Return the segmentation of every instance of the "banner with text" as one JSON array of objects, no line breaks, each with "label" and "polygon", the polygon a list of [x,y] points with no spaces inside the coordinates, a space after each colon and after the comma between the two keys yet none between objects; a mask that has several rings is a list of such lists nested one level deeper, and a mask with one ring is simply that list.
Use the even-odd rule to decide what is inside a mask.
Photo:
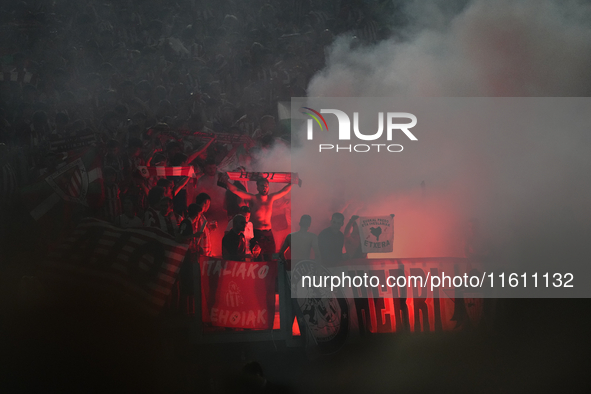
[{"label": "banner with text", "polygon": [[[339,349],[346,341],[348,337],[370,333],[449,331],[479,326],[483,320],[485,303],[479,290],[445,284],[437,287],[425,286],[427,278],[444,274],[454,277],[481,273],[481,269],[465,259],[457,258],[434,258],[430,259],[360,259],[344,261],[346,265],[328,268],[309,260],[299,262],[291,271],[292,298],[297,298],[301,317],[321,352],[330,353]],[[344,278],[352,278],[351,285],[332,287],[330,282],[320,282],[319,278]],[[387,284],[387,278],[397,278],[392,283]],[[311,277],[310,286],[306,285],[306,277]],[[374,283],[370,283],[372,278],[377,278]]]},{"label": "banner with text", "polygon": [[202,315],[202,321],[218,327],[242,328],[251,329],[272,329],[275,305],[275,285],[277,274],[277,264],[270,262],[243,262],[212,259],[208,257],[202,257],[200,261],[201,273]]},{"label": "banner with text", "polygon": [[359,217],[356,222],[359,229],[362,253],[389,253],[393,251],[394,227],[393,216],[379,216],[377,217]]},{"label": "banner with text", "polygon": [[260,172],[232,171],[227,173],[230,180],[247,181],[256,181],[259,179],[265,179],[272,183],[286,183],[297,184],[301,187],[302,182],[297,173],[285,172]]}]

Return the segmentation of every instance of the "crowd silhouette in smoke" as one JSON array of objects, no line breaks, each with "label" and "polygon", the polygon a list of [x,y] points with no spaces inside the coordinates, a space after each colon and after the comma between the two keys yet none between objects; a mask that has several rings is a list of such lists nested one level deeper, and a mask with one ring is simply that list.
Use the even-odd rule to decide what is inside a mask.
[{"label": "crowd silhouette in smoke", "polygon": [[[382,337],[337,357],[308,362],[301,352],[288,360],[245,346],[197,349],[198,357],[186,349],[171,349],[157,322],[109,300],[81,299],[77,293],[55,301],[35,279],[37,265],[49,248],[60,240],[84,217],[90,215],[113,221],[129,212],[129,223],[150,207],[150,194],[163,211],[174,210],[178,183],[147,180],[134,169],[145,164],[186,165],[191,154],[200,153],[189,162],[207,176],[209,165],[263,171],[275,148],[289,151],[290,134],[277,114],[277,102],[308,96],[589,96],[591,45],[587,8],[571,1],[562,9],[553,1],[523,1],[512,7],[501,1],[458,1],[439,9],[417,1],[309,0],[247,1],[177,0],[74,1],[8,0],[0,4],[0,270],[0,386],[8,392],[207,392],[266,391],[262,372],[227,380],[219,365],[231,365],[237,372],[247,351],[260,355],[267,376],[280,376],[305,392],[416,391],[505,392],[576,391],[585,383],[587,370],[586,300],[501,302],[493,334],[402,336],[393,341]],[[47,176],[58,172],[76,158],[52,149],[51,142],[65,140],[91,147],[107,181],[97,201],[90,185],[87,204],[63,209],[58,216],[30,218],[31,210],[44,201],[29,201]],[[588,228],[570,227],[562,240],[566,246],[588,234]],[[582,192],[568,196],[586,201],[585,171],[576,172]],[[214,137],[223,134],[235,135],[239,144],[223,143]],[[74,199],[78,197],[73,185],[55,182]],[[190,206],[199,191],[194,183],[185,197]],[[543,229],[525,220],[517,230]],[[561,217],[585,217],[576,211],[561,210]],[[536,232],[522,244],[540,245]],[[199,139],[180,131],[201,132]],[[579,258],[579,249],[572,248],[571,255]],[[556,229],[566,222],[556,219]]]}]

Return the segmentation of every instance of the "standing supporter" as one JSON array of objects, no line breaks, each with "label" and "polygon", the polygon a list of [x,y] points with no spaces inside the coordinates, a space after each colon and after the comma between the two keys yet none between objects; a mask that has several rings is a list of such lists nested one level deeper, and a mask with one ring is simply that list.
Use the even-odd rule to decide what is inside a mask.
[{"label": "standing supporter", "polygon": [[145,215],[144,226],[149,227],[157,228],[166,233],[174,237],[178,234],[178,225],[177,223],[170,214],[172,211],[172,201],[169,197],[165,196],[163,191],[159,190],[151,196],[155,200],[157,196],[163,195],[158,202],[151,205]]},{"label": "standing supporter", "polygon": [[300,231],[288,234],[279,252],[280,258],[285,259],[285,251],[289,248],[291,262],[295,263],[302,260],[307,260],[311,259],[311,252],[314,251],[314,257],[317,262],[321,262],[321,256],[318,243],[318,236],[315,234],[308,231],[311,225],[311,215],[302,215],[299,223]]},{"label": "standing supporter", "polygon": [[143,177],[139,169],[132,171],[131,180],[127,185],[126,194],[130,196],[134,199],[136,206],[137,212],[142,218],[144,213],[149,207],[148,200],[148,195],[149,191],[148,184],[148,180]]},{"label": "standing supporter", "polygon": [[121,213],[120,191],[116,182],[117,180],[117,172],[111,167],[106,167],[103,171],[103,175],[105,198],[102,213],[104,220],[114,223]]},{"label": "standing supporter", "polygon": [[164,178],[160,178],[157,182],[156,186],[161,187],[164,191],[164,192],[165,197],[168,197],[172,199],[173,195],[173,191],[174,185],[172,181],[168,179]]},{"label": "standing supporter", "polygon": [[160,229],[165,232],[174,237],[178,236],[178,224],[177,219],[173,212],[172,205],[172,199],[166,196],[161,199],[159,205],[159,209],[158,224]]},{"label": "standing supporter", "polygon": [[239,214],[234,217],[232,229],[223,237],[222,244],[222,254],[224,259],[238,261],[244,261],[251,251],[254,258],[258,257],[261,249],[258,245],[255,245],[251,248],[248,242],[246,241],[244,233],[247,221],[243,215]]},{"label": "standing supporter", "polygon": [[136,208],[132,196],[126,195],[123,199],[122,207],[123,213],[117,219],[117,225],[122,228],[135,228],[142,227],[142,221],[136,214]]},{"label": "standing supporter", "polygon": [[272,210],[273,202],[287,194],[291,190],[292,184],[288,184],[278,192],[269,194],[269,182],[265,179],[258,179],[257,184],[258,194],[255,195],[241,191],[235,186],[229,183],[229,178],[226,176],[225,180],[227,188],[234,193],[250,204],[252,215],[251,214],[254,230],[254,242],[258,243],[262,251],[263,259],[270,260],[276,251],[276,246],[271,225]]},{"label": "standing supporter", "polygon": [[[164,197],[169,198],[172,202],[175,195],[179,189],[175,189],[174,183],[168,179],[162,178],[157,181],[157,186],[162,187],[164,191]],[[180,223],[181,218],[181,214],[178,214],[173,211],[169,214],[170,219],[175,221],[177,225]],[[179,185],[180,189],[185,185]]]},{"label": "standing supporter", "polygon": [[162,187],[156,186],[149,191],[148,196],[148,202],[149,206],[144,215],[144,227],[160,227],[156,224],[159,219],[158,214],[160,200],[165,196],[165,192]]},{"label": "standing supporter", "polygon": [[199,255],[206,255],[201,247],[203,238],[206,230],[206,224],[200,221],[203,205],[190,204],[187,209],[187,216],[181,223],[179,227],[179,234],[176,241],[185,243],[189,245],[189,253],[180,268],[179,273],[179,277],[180,293],[181,299],[185,300],[188,315],[194,313],[194,306],[195,300],[193,282],[193,263],[198,261]]},{"label": "standing supporter", "polygon": [[[251,214],[249,206],[241,206],[237,215],[241,215],[245,217],[246,221],[246,225],[244,231],[243,231],[245,239],[247,245],[250,245],[250,240],[254,237],[253,226],[252,222],[250,222],[250,218]],[[233,223],[235,216],[229,221],[225,231],[226,235],[233,227]]]},{"label": "standing supporter", "polygon": [[195,189],[195,193],[205,193],[211,197],[211,205],[206,215],[209,220],[217,222],[219,225],[212,233],[212,241],[213,249],[212,253],[217,256],[221,255],[221,240],[223,237],[227,222],[228,219],[225,207],[225,190],[217,185],[218,179],[217,166],[213,160],[208,160],[205,167],[205,173],[197,182]]},{"label": "standing supporter", "polygon": [[199,252],[199,245],[200,239],[203,234],[203,229],[199,229],[199,220],[203,208],[204,207],[196,204],[190,204],[187,210],[187,216],[181,223],[179,227],[179,235],[181,242],[185,242],[189,244],[189,250],[195,254]]},{"label": "standing supporter", "polygon": [[318,240],[319,248],[323,264],[329,267],[337,264],[344,259],[343,258],[344,235],[340,230],[344,224],[344,217],[341,213],[337,212],[332,215],[330,226],[319,233]]},{"label": "standing supporter", "polygon": [[[237,214],[242,213],[241,209],[246,203],[240,197],[228,190],[225,193],[226,208],[228,218],[233,217]],[[244,192],[248,192],[243,182],[237,180],[232,183],[239,189]],[[245,167],[240,167],[233,171],[245,171]],[[230,223],[228,228],[232,228],[231,227]]]},{"label": "standing supporter", "polygon": [[204,215],[209,209],[211,204],[211,200],[210,196],[205,193],[200,193],[196,198],[195,204],[201,208],[201,211],[197,220],[197,228],[204,233],[200,240],[199,245],[199,249],[200,255],[205,256],[212,256],[212,248],[211,231],[217,229],[217,222],[208,222]]},{"label": "standing supporter", "polygon": [[367,258],[367,253],[362,253],[361,237],[359,228],[356,222],[359,216],[353,215],[345,227],[344,234],[346,257],[348,259],[354,259]]}]

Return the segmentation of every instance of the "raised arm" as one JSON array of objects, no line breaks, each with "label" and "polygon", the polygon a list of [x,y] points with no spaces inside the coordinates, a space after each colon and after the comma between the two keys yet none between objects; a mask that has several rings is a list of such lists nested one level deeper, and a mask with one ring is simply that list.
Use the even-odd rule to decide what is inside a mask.
[{"label": "raised arm", "polygon": [[358,215],[353,215],[350,219],[346,226],[344,230],[344,234],[345,236],[349,236],[351,233],[353,226],[353,225],[355,222],[359,217]]},{"label": "raised arm", "polygon": [[287,185],[279,191],[275,193],[270,194],[270,197],[274,200],[276,200],[288,194],[292,187],[292,184],[289,184]]},{"label": "raised arm", "polygon": [[175,186],[173,190],[173,196],[176,196],[188,182],[191,179],[188,177],[183,177],[183,179],[176,185]]},{"label": "raised arm", "polygon": [[227,187],[227,189],[236,195],[244,200],[247,200],[249,201],[255,196],[251,194],[246,192],[239,189],[234,185],[229,182],[229,177],[226,173],[223,177],[223,181],[224,181]]},{"label": "raised arm", "polygon": [[201,148],[196,151],[189,156],[185,162],[186,163],[190,163],[194,160],[201,154],[214,142],[215,138],[215,136],[212,136],[210,140]]}]

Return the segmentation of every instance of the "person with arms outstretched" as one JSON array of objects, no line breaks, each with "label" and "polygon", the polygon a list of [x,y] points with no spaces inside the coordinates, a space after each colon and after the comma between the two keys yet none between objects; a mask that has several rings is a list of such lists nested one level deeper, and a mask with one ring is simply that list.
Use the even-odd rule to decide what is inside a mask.
[{"label": "person with arms outstretched", "polygon": [[226,175],[223,180],[229,190],[248,203],[251,209],[251,222],[253,223],[254,233],[253,241],[257,243],[260,247],[263,260],[270,260],[276,251],[276,246],[271,226],[272,208],[273,202],[283,197],[291,190],[292,184],[289,184],[279,191],[275,193],[269,193],[269,180],[261,178],[257,180],[257,187],[258,193],[255,195],[242,191],[229,182],[229,177]]}]

